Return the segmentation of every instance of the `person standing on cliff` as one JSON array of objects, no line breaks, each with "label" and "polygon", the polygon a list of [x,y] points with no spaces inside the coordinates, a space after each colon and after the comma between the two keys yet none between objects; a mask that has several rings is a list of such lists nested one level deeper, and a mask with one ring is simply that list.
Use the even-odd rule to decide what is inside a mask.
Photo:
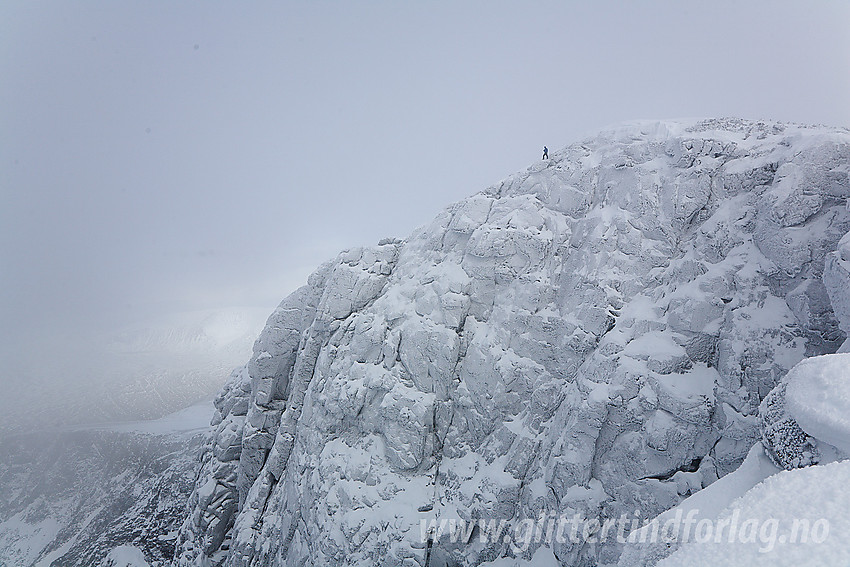
[{"label": "person standing on cliff", "polygon": [[548,153],[548,148],[545,146],[544,145],[543,151],[543,155],[542,159],[544,159],[544,160],[549,158]]}]

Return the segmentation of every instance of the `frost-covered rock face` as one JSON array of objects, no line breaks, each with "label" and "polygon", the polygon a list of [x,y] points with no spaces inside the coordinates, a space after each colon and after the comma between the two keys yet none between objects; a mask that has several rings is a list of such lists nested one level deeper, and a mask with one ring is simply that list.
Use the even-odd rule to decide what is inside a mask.
[{"label": "frost-covered rock face", "polygon": [[[725,120],[687,124],[644,123],[625,126],[569,147],[500,184],[456,204],[407,239],[346,252],[321,268],[273,313],[248,365],[236,373],[218,400],[217,434],[211,458],[204,464],[178,544],[178,565],[476,565],[513,555],[524,561],[544,556],[538,541],[518,552],[505,541],[424,541],[421,519],[505,519],[514,524],[545,514],[611,519],[638,510],[647,518],[676,505],[682,498],[735,469],[759,435],[758,405],[790,368],[807,355],[834,352],[845,339],[826,291],[846,299],[847,289],[824,281],[824,265],[848,230],[850,133],[825,129]],[[553,543],[547,554],[566,566],[616,562],[621,549],[614,538],[604,544]]]},{"label": "frost-covered rock face", "polygon": [[[835,315],[839,322],[840,327],[845,334],[850,336],[850,294],[848,290],[850,286],[850,234],[846,234],[839,243],[838,249],[827,256],[823,279],[831,300]],[[850,341],[845,341],[839,352],[850,352]]]},{"label": "frost-covered rock face", "polygon": [[[817,464],[821,459],[821,448],[824,444],[828,455],[834,452],[836,440],[816,439],[817,426],[808,426],[809,431],[804,431],[793,411],[789,411],[788,402],[805,418],[821,414],[829,414],[829,403],[840,404],[847,401],[847,392],[833,388],[828,388],[823,384],[804,388],[800,384],[807,384],[813,380],[804,378],[813,373],[820,377],[831,375],[818,367],[828,363],[838,378],[827,382],[830,386],[841,383],[843,376],[840,371],[850,366],[850,354],[842,354],[821,359],[815,358],[807,359],[799,364],[787,375],[780,382],[768,395],[761,404],[759,413],[762,442],[767,453],[777,466],[790,469]],[[837,250],[827,255],[823,277],[823,281],[840,327],[846,336],[850,330],[850,233],[839,241]],[[839,350],[846,353],[850,350],[846,340]],[[807,400],[803,393],[815,395],[819,400]],[[808,412],[800,411],[801,406],[818,408]],[[786,389],[793,380],[790,401]],[[850,447],[844,447],[844,452],[850,454]],[[833,409],[831,413],[842,413]]]}]

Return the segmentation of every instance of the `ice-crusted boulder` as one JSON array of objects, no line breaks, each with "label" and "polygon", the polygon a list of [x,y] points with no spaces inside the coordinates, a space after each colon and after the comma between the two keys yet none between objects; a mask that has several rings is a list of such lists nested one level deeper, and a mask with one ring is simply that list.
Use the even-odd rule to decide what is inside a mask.
[{"label": "ice-crusted boulder", "polygon": [[762,402],[759,413],[762,442],[766,453],[777,466],[788,470],[816,464],[821,460],[817,440],[806,433],[789,413],[786,407],[786,397],[787,381],[783,380],[780,384],[775,387]]},{"label": "ice-crusted boulder", "polygon": [[429,536],[421,521],[499,519],[511,525],[549,515],[605,519],[629,513],[651,518],[736,468],[760,436],[758,406],[789,369],[806,356],[834,352],[847,338],[834,313],[823,271],[849,229],[850,134],[842,130],[737,120],[697,121],[628,124],[568,147],[499,184],[454,205],[407,239],[349,251],[323,266],[273,313],[246,367],[237,372],[217,402],[217,436],[200,475],[178,543],[176,565],[483,565],[510,556],[518,563],[547,560],[565,565],[616,563],[622,546],[613,538],[603,543],[537,540],[522,549],[472,530],[465,539]]},{"label": "ice-crusted boulder", "polygon": [[850,455],[850,353],[842,353],[810,358],[799,363],[787,376],[786,399],[786,406],[789,413],[806,433],[811,435],[821,443],[829,445],[846,455]]},{"label": "ice-crusted boulder", "polygon": [[[785,469],[799,468],[819,463],[823,455],[828,459],[834,459],[836,454],[850,455],[850,353],[824,355],[808,358],[796,365],[768,395],[762,403],[759,411],[761,426],[762,442],[766,452],[776,465]],[[845,292],[850,294],[850,287]]]}]

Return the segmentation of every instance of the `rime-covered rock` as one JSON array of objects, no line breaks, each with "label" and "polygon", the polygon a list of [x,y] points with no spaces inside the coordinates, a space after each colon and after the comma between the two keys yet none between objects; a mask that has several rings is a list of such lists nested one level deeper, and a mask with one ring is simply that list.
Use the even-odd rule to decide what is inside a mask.
[{"label": "rime-covered rock", "polygon": [[566,148],[493,187],[453,205],[407,239],[344,252],[312,275],[307,285],[286,299],[270,318],[251,359],[219,397],[215,447],[201,473],[178,543],[176,565],[472,565],[513,556],[518,563],[554,557],[563,565],[615,564],[622,548],[614,539],[601,544],[536,541],[522,551],[503,541],[428,539],[420,521],[447,519],[501,519],[513,525],[549,514],[605,519],[626,513],[652,517],[737,468],[760,435],[758,406],[790,368],[806,356],[833,352],[846,340],[847,321],[832,305],[846,300],[840,242],[850,228],[849,133],[838,130],[736,120],[628,124]]},{"label": "rime-covered rock", "polygon": [[788,412],[786,406],[786,395],[787,381],[784,380],[769,393],[760,406],[760,421],[762,442],[766,453],[777,466],[788,470],[812,465],[820,462],[820,453],[817,440],[805,432]]},{"label": "rime-covered rock", "polygon": [[[850,286],[850,234],[843,237],[839,243],[837,250],[827,255],[823,278],[823,282],[829,295],[830,300],[841,329],[846,335],[850,337],[850,294],[848,290]],[[845,341],[839,352],[850,352],[850,343]]]},{"label": "rime-covered rock", "polygon": [[850,456],[850,353],[824,355],[806,359],[793,368],[784,380],[786,384],[785,395],[787,411],[805,432],[817,439],[819,443],[829,445],[845,455]]},{"label": "rime-covered rock", "polygon": [[[806,359],[797,364],[767,396],[760,406],[760,415],[762,442],[768,455],[777,466],[786,469],[798,468],[820,463],[821,453],[825,451],[828,459],[837,454],[850,455],[850,362],[850,353],[817,356]],[[850,294],[850,288],[844,292]]]}]

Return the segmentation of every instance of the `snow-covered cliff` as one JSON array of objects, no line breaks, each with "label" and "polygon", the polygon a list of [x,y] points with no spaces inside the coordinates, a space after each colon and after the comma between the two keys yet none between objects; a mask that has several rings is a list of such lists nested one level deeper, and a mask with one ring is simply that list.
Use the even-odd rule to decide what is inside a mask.
[{"label": "snow-covered cliff", "polygon": [[404,241],[388,240],[373,248],[349,250],[321,267],[271,315],[247,366],[235,372],[217,400],[216,436],[191,498],[191,512],[178,537],[176,565],[484,565],[505,557],[542,564],[585,565],[616,563],[623,546],[613,538],[604,542],[535,540],[521,549],[502,539],[436,537],[422,529],[431,520],[506,520],[510,526],[549,515],[604,519],[628,514],[651,518],[737,468],[763,434],[758,405],[787,372],[804,357],[837,351],[850,329],[836,320],[835,313],[850,310],[846,273],[850,219],[850,133],[843,130],[736,120],[628,124],[568,147],[491,188],[454,205]]}]

